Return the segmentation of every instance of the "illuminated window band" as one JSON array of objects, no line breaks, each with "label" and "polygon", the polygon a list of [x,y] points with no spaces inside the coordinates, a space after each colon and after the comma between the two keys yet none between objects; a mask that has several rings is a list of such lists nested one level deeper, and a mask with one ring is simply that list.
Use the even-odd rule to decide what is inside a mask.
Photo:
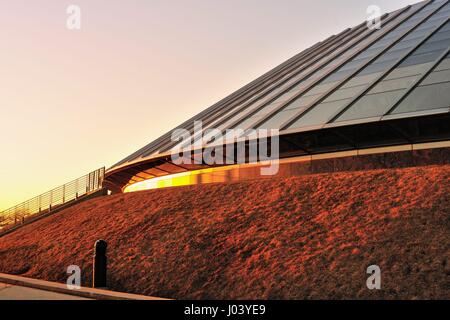
[{"label": "illuminated window band", "polygon": [[[248,171],[243,174],[242,169],[259,168],[263,166],[267,166],[267,163],[253,163],[249,164],[235,165],[204,169],[169,175],[150,179],[133,184],[124,188],[123,192],[132,192],[155,189],[173,187],[213,183],[222,183],[254,178],[264,178],[258,174],[260,170],[256,170],[250,176]],[[398,146],[374,148],[355,150],[314,155],[280,159],[280,166],[295,163],[327,159],[388,153],[444,148],[450,147],[450,141],[441,142],[403,145]],[[266,175],[265,178],[271,178]]]}]

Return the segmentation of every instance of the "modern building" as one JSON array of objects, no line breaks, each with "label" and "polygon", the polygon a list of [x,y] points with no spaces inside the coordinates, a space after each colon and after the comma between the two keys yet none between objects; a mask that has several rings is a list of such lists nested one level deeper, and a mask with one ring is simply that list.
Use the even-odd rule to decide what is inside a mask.
[{"label": "modern building", "polygon": [[[450,2],[442,0],[420,2],[382,16],[380,28],[374,28],[372,24],[365,22],[334,35],[302,52],[175,128],[190,131],[195,147],[190,156],[194,157],[212,146],[237,149],[239,142],[227,139],[226,129],[243,129],[247,146],[260,143],[262,139],[255,139],[250,129],[278,129],[280,168],[278,176],[298,175],[310,173],[390,167],[398,167],[450,163]],[[172,138],[172,130],[124,159],[108,170],[105,177],[107,187],[115,192],[130,191],[169,186],[248,179],[260,176],[261,159],[250,158],[246,152],[247,164],[210,165],[203,162],[188,164],[175,164],[172,157],[183,146]],[[220,130],[225,137],[212,139],[211,128]],[[202,121],[202,130],[194,132],[194,121]],[[235,152],[232,160],[237,161],[237,152]]]}]

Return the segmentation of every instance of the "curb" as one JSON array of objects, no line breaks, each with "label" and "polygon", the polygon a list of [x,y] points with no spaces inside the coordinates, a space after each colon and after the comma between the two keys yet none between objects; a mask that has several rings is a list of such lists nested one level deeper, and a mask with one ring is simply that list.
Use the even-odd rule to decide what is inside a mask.
[{"label": "curb", "polygon": [[171,300],[168,299],[125,293],[107,290],[82,287],[78,289],[71,290],[64,284],[28,278],[0,273],[0,282],[11,285],[26,287],[47,291],[69,295],[98,300],[154,300]]}]

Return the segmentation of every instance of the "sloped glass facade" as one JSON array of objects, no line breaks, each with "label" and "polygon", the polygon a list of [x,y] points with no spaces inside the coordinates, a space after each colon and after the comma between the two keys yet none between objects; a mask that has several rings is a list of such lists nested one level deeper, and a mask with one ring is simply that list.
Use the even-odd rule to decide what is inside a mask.
[{"label": "sloped glass facade", "polygon": [[[190,131],[194,141],[201,141],[202,145],[225,143],[227,129],[244,129],[244,137],[250,129],[276,129],[280,131],[281,144],[289,153],[308,154],[396,144],[447,139],[449,129],[450,93],[450,2],[443,0],[421,2],[384,15],[380,29],[369,29],[366,22],[331,37],[304,51],[177,127]],[[171,154],[171,150],[184,144],[171,140],[172,130],[116,164],[109,172],[119,173],[122,168],[134,168],[133,175],[144,171],[143,177],[156,177],[147,170],[158,170],[158,163],[167,162],[164,158]],[[206,130],[215,128],[221,131],[224,138],[216,139]],[[427,123],[433,123],[440,131],[432,133],[422,127]],[[202,121],[203,131],[194,133],[194,121]],[[137,166],[146,163],[145,168]]]}]

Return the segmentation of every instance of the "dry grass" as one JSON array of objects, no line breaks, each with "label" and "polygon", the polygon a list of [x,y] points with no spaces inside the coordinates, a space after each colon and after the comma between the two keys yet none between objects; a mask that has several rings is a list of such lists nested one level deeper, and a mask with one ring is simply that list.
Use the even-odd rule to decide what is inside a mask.
[{"label": "dry grass", "polygon": [[[239,299],[340,299],[399,298],[404,299],[427,298],[450,298],[449,234],[450,228],[450,166],[430,167],[331,174],[217,185],[185,187],[111,196],[86,202],[33,224],[0,239],[0,272],[65,282],[67,266],[74,264],[82,267],[84,285],[90,285],[92,250],[95,241],[102,237],[109,242],[110,286],[114,290],[182,299],[228,298]],[[366,287],[366,267],[373,263],[382,268],[382,291],[369,291]]]}]

